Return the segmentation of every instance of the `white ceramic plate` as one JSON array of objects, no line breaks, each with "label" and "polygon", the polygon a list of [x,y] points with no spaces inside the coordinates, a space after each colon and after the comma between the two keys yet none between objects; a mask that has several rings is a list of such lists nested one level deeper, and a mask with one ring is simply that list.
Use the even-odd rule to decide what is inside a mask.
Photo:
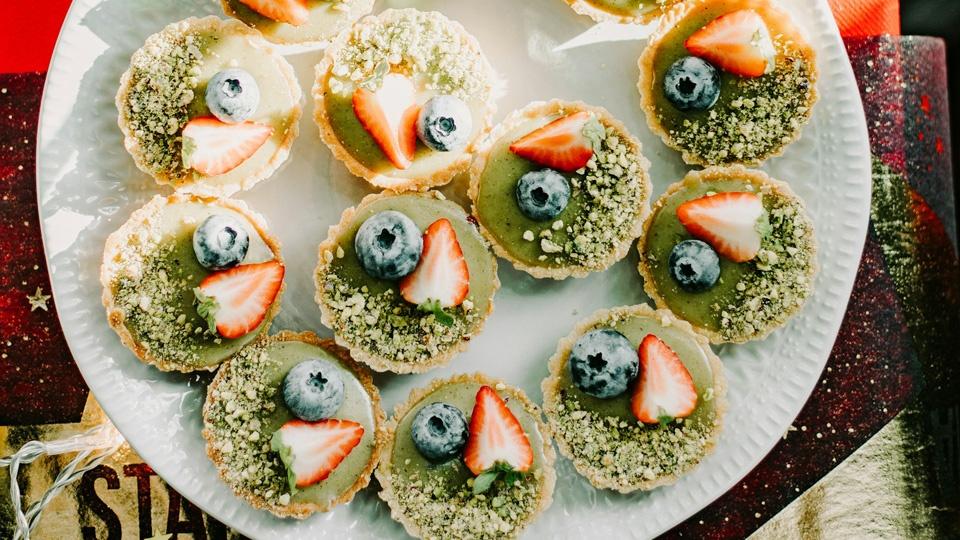
[{"label": "white ceramic plate", "polygon": [[[215,517],[253,538],[358,537],[403,537],[371,486],[350,504],[301,522],[274,518],[239,501],[220,480],[204,452],[200,414],[207,378],[162,373],[137,361],[108,327],[101,304],[98,275],[104,239],[160,188],[136,169],[123,147],[112,99],[132,52],[166,24],[189,16],[218,13],[210,0],[75,0],[64,25],[48,76],[39,123],[38,192],[47,255],[60,319],[74,357],[100,404],[140,455],[174,488]],[[819,54],[821,100],[801,140],[764,167],[777,178],[787,180],[808,205],[820,240],[820,272],[815,293],[797,319],[761,343],[719,349],[729,380],[730,411],[716,452],[674,486],[627,496],[592,489],[561,457],[554,504],[528,531],[527,538],[651,537],[682,521],[729,489],[769,451],[791,423],[812,390],[832,348],[854,280],[867,224],[870,192],[869,147],[861,104],[849,63],[825,0],[792,0],[784,3],[809,35]],[[609,108],[643,142],[657,195],[687,171],[679,158],[648,131],[639,106],[636,65],[648,28],[593,25],[588,18],[575,15],[561,0],[393,0],[376,6],[438,9],[464,24],[477,38],[506,83],[497,119],[532,100],[552,98],[580,99]],[[605,273],[581,280],[537,281],[502,262],[496,308],[485,329],[448,367],[420,376],[377,376],[389,410],[413,388],[455,372],[483,371],[523,387],[536,402],[542,398],[539,385],[557,340],[594,309],[646,301],[632,254]],[[312,103],[308,103],[290,161],[272,179],[239,196],[265,215],[283,243],[288,287],[275,328],[315,330],[323,334],[312,281],[317,246],[344,209],[369,191],[330,156],[312,121]],[[288,56],[308,96],[319,51]],[[445,189],[456,198],[457,187]]]}]

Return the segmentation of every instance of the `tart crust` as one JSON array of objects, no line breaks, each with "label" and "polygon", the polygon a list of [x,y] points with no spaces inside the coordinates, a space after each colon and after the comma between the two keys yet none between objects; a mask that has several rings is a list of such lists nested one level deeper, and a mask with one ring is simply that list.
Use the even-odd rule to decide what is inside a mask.
[{"label": "tart crust", "polygon": [[[262,216],[250,209],[244,201],[212,198],[188,193],[175,193],[168,196],[156,195],[146,204],[132,213],[126,222],[106,239],[100,273],[100,282],[103,288],[101,300],[106,311],[108,323],[118,335],[122,343],[143,362],[154,366],[163,371],[191,372],[217,369],[217,365],[198,368],[186,366],[179,362],[158,356],[146,348],[125,325],[125,314],[117,303],[113,290],[113,281],[125,267],[118,257],[131,238],[141,231],[150,232],[154,226],[153,222],[168,206],[180,203],[198,202],[223,207],[242,214],[274,255],[274,259],[283,264],[280,241],[268,232],[266,221]],[[286,284],[285,280],[281,285],[273,304],[265,315],[265,324],[261,331],[266,334],[273,319],[279,311],[282,297]]]},{"label": "tart crust", "polygon": [[486,72],[486,99],[484,106],[486,113],[482,120],[483,126],[478,135],[462,149],[460,157],[448,166],[433,172],[428,176],[413,178],[396,178],[371,170],[359,161],[343,146],[327,114],[324,98],[329,89],[327,81],[333,67],[335,54],[348,43],[352,34],[368,25],[373,25],[379,22],[397,20],[419,10],[409,9],[388,9],[377,15],[370,15],[360,20],[350,29],[341,32],[326,50],[323,59],[316,65],[315,80],[312,90],[314,101],[314,119],[319,129],[321,139],[329,147],[335,158],[342,162],[352,174],[364,179],[376,188],[391,190],[395,192],[408,191],[425,191],[448,183],[458,174],[468,168],[478,143],[489,130],[495,110],[494,89],[497,76],[482,51],[478,42],[459,22],[444,18],[449,27],[459,34],[464,44],[482,59]]},{"label": "tart crust", "polygon": [[[327,238],[318,246],[318,265],[315,271],[315,282],[317,289],[315,299],[321,309],[321,322],[327,327],[333,329],[336,315],[323,299],[321,288],[329,271],[330,263],[325,260],[324,253],[336,251],[338,238],[351,226],[359,210],[377,200],[403,194],[389,191],[367,195],[355,206],[346,208],[343,212],[339,223],[330,227]],[[446,351],[432,357],[429,362],[416,363],[402,362],[366,351],[360,347],[353,346],[335,332],[335,340],[339,345],[348,349],[353,357],[378,372],[390,372],[399,374],[422,373],[439,366],[445,365],[455,356],[467,348],[469,339],[462,339]],[[497,266],[496,257],[490,256],[493,269],[493,293],[488,303],[488,308],[474,324],[474,331],[482,328],[486,320],[493,311],[494,305],[493,297],[501,285],[496,270]],[[441,193],[434,191],[426,191],[417,196],[439,200],[446,200]]]},{"label": "tart crust", "polygon": [[[680,181],[670,186],[667,190],[655,203],[652,211],[644,224],[643,233],[637,245],[639,259],[638,270],[643,279],[645,291],[659,308],[669,310],[668,305],[657,289],[648,264],[643,254],[649,230],[659,209],[663,206],[669,197],[687,187],[710,181],[733,178],[746,180],[757,186],[770,186],[777,195],[798,201],[803,211],[797,217],[804,220],[810,236],[810,255],[811,263],[807,269],[806,278],[812,284],[819,267],[817,259],[817,245],[814,227],[802,201],[792,190],[787,183],[772,178],[763,171],[748,169],[741,165],[722,167],[716,166],[697,171],[691,171]],[[795,314],[801,310],[809,296],[802,303],[784,311],[779,324],[770,324],[752,337],[747,337],[731,340],[724,338],[720,333],[707,328],[690,324],[700,333],[706,335],[713,344],[732,343],[740,344],[765,339],[770,333],[784,325]]]},{"label": "tart crust", "polygon": [[598,23],[606,22],[610,22],[622,24],[644,24],[649,23],[655,20],[663,14],[663,10],[668,9],[668,5],[677,3],[682,0],[658,0],[658,5],[645,14],[632,15],[619,15],[612,13],[594,5],[587,0],[564,0],[576,13],[588,16]]},{"label": "tart crust", "polygon": [[[274,44],[281,46],[299,46],[305,49],[321,47],[329,44],[331,38],[339,34],[339,30],[331,33],[328,37],[311,40],[290,40],[278,35],[262,33],[264,39]],[[348,3],[352,5],[362,5],[360,12],[360,16],[365,15],[371,11],[375,0],[346,0],[342,3]],[[219,0],[225,15],[242,22],[228,0]],[[343,29],[348,29],[352,21],[348,21]],[[278,21],[277,24],[285,24]],[[258,32],[255,28],[250,27]]]},{"label": "tart crust", "polygon": [[[603,271],[622,259],[628,252],[633,242],[641,233],[644,221],[649,214],[649,201],[652,191],[649,173],[650,162],[643,156],[641,143],[628,131],[625,125],[615,118],[605,108],[589,105],[580,101],[566,101],[555,99],[549,101],[537,101],[511,113],[482,140],[469,170],[470,176],[468,195],[472,203],[471,212],[477,219],[480,231],[492,246],[496,255],[507,260],[516,268],[536,278],[550,278],[560,281],[569,277],[582,278],[593,272]],[[592,266],[572,265],[553,267],[530,265],[515,258],[499,243],[494,235],[485,227],[478,211],[477,202],[479,197],[481,178],[494,147],[499,140],[527,121],[556,113],[560,109],[571,112],[586,111],[592,112],[606,125],[615,129],[620,135],[620,139],[640,158],[641,168],[640,180],[643,185],[645,196],[637,216],[629,231],[611,253],[597,264]]]},{"label": "tart crust", "polygon": [[[723,418],[728,405],[726,399],[727,386],[721,361],[711,349],[707,338],[698,332],[687,322],[677,318],[673,313],[665,309],[655,310],[645,304],[598,310],[577,324],[571,332],[559,341],[556,352],[548,362],[549,375],[541,384],[544,400],[544,413],[554,433],[561,454],[570,460],[579,474],[583,476],[596,488],[610,489],[623,493],[630,493],[639,490],[649,490],[674,483],[684,474],[696,467],[702,459],[713,452],[723,426]],[[683,331],[698,344],[706,356],[714,377],[713,381],[715,417],[713,428],[700,458],[686,468],[673,473],[629,484],[619,483],[596,468],[586,466],[576,460],[576,453],[560,434],[556,418],[562,383],[562,371],[576,340],[598,323],[615,318],[623,319],[629,317],[646,317],[660,320],[663,324]]]},{"label": "tart crust", "polygon": [[[215,16],[201,18],[190,18],[170,24],[159,32],[148,37],[144,45],[133,54],[130,67],[122,75],[115,101],[118,112],[118,125],[124,136],[124,145],[139,169],[154,178],[157,183],[170,186],[176,190],[207,196],[228,196],[238,191],[250,189],[258,182],[271,176],[288,158],[291,147],[299,132],[299,122],[302,112],[302,93],[292,67],[259,33],[237,20],[225,20]],[[125,104],[133,87],[133,64],[138,55],[146,54],[148,49],[169,37],[201,32],[229,33],[245,37],[250,46],[264,52],[273,59],[280,73],[290,90],[293,103],[290,113],[292,119],[285,138],[279,145],[273,156],[261,169],[234,183],[226,184],[212,184],[202,179],[187,183],[182,183],[183,178],[151,170],[146,158],[146,151],[140,144],[125,112]]]},{"label": "tart crust", "polygon": [[[281,506],[271,504],[263,498],[247,492],[238,491],[231,486],[235,494],[255,508],[268,511],[277,516],[303,519],[316,512],[326,512],[341,504],[351,501],[356,493],[368,485],[386,443],[386,415],[382,407],[379,392],[368,369],[351,358],[349,352],[328,339],[322,339],[312,332],[306,331],[300,333],[283,330],[272,336],[265,336],[260,339],[261,343],[284,341],[298,341],[322,348],[334,355],[347,367],[352,371],[370,397],[374,413],[375,432],[374,445],[369,461],[354,483],[335,500],[327,504],[321,504],[309,502],[299,502]],[[204,427],[202,434],[206,442],[206,453],[215,465],[222,480],[227,483],[227,466],[220,451],[214,447],[214,434],[206,427],[208,413],[213,392],[230,374],[229,360],[218,372],[208,388],[203,410]]]},{"label": "tart crust", "polygon": [[[675,5],[664,13],[656,30],[650,37],[647,45],[638,60],[640,74],[637,86],[641,99],[641,107],[644,112],[648,125],[652,132],[660,137],[667,146],[681,153],[684,162],[691,165],[710,166],[715,164],[680,146],[657,119],[657,114],[654,93],[650,90],[656,82],[654,65],[661,42],[670,32],[677,25],[696,10],[706,8],[709,4],[719,0],[686,0]],[[760,11],[765,20],[775,19],[781,31],[776,33],[783,34],[796,48],[800,56],[804,58],[809,69],[810,89],[806,106],[807,110],[794,130],[791,138],[774,149],[754,159],[728,163],[727,165],[740,164],[750,166],[755,166],[770,158],[782,155],[786,148],[801,138],[803,128],[810,120],[814,106],[819,98],[816,86],[819,72],[816,61],[816,53],[800,31],[791,21],[790,16],[768,0],[739,0],[743,8],[752,8]]]},{"label": "tart crust", "polygon": [[406,401],[396,406],[391,417],[386,426],[386,443],[381,454],[381,459],[375,473],[382,488],[378,496],[390,506],[392,518],[401,524],[409,535],[418,538],[422,538],[422,533],[414,520],[407,516],[396,497],[392,484],[391,459],[397,427],[403,418],[425,397],[436,390],[449,384],[466,383],[472,382],[496,388],[498,393],[504,393],[517,402],[534,418],[543,438],[543,472],[540,488],[541,494],[538,507],[525,521],[514,527],[513,531],[521,531],[531,524],[539,515],[551,505],[553,493],[556,482],[556,473],[553,466],[556,459],[556,454],[551,443],[552,433],[550,426],[543,421],[539,407],[531,401],[523,391],[482,373],[476,372],[471,374],[460,374],[444,379],[435,379],[426,386],[412,390]]}]

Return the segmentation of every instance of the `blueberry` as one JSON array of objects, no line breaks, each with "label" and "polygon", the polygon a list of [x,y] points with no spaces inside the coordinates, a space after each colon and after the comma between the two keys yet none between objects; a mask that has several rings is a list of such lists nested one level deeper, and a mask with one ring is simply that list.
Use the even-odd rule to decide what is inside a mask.
[{"label": "blueberry", "polygon": [[458,150],[468,143],[472,129],[472,114],[467,105],[457,97],[450,95],[438,95],[427,101],[420,111],[417,121],[417,132],[420,139],[425,145],[434,150],[444,152]]},{"label": "blueberry", "polygon": [[445,462],[457,456],[466,444],[468,436],[467,422],[463,413],[457,408],[448,404],[438,402],[422,407],[412,421],[411,430],[412,439],[419,452],[430,461],[437,462]]},{"label": "blueberry", "polygon": [[516,199],[522,213],[529,218],[538,221],[543,221],[552,219],[559,215],[568,204],[571,191],[569,183],[563,175],[551,169],[545,169],[537,171],[530,171],[523,175],[516,186]]},{"label": "blueberry", "polygon": [[706,243],[699,240],[684,240],[673,247],[669,259],[669,270],[671,275],[681,288],[688,292],[701,292],[712,288],[716,283],[720,275],[720,262],[717,253]]},{"label": "blueberry", "polygon": [[195,255],[199,263],[205,268],[212,270],[220,270],[236,266],[242,262],[249,248],[249,236],[245,225],[238,219],[232,216],[224,214],[215,214],[206,218],[194,231],[192,241]]},{"label": "blueberry", "polygon": [[246,71],[238,68],[230,68],[217,73],[211,78],[206,87],[205,100],[208,108],[215,117],[226,123],[239,123],[251,117],[257,109],[260,99],[260,92],[256,81],[252,75]]},{"label": "blueberry", "polygon": [[344,401],[344,384],[338,369],[335,365],[326,360],[316,358],[303,361],[294,366],[284,377],[282,389],[284,402],[295,416],[306,421],[314,421],[333,417]]},{"label": "blueberry", "polygon": [[700,58],[692,56],[687,56],[678,60],[671,65],[664,78],[664,91],[667,98],[676,108],[682,111],[694,110],[699,111],[710,109],[718,101],[721,85],[719,71],[708,62]]},{"label": "blueberry", "polygon": [[375,278],[393,280],[398,279],[412,272],[419,261],[422,249],[422,235],[415,223],[408,216],[396,211],[383,211],[368,218],[359,228],[354,239],[354,246],[361,265],[366,272]]},{"label": "blueberry", "polygon": [[615,397],[625,392],[630,382],[637,376],[639,368],[638,353],[624,335],[610,328],[603,328],[588,332],[579,338],[574,345],[569,357],[571,374],[574,383],[582,391],[592,396],[603,399]]}]

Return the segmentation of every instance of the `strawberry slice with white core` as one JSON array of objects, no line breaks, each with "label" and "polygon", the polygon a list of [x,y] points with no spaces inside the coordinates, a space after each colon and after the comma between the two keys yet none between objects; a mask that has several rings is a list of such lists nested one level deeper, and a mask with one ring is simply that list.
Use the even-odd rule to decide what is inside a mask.
[{"label": "strawberry slice with white core", "polygon": [[640,422],[651,424],[669,422],[674,419],[687,417],[695,410],[698,397],[691,375],[674,351],[654,334],[648,334],[639,346],[640,368],[640,378],[635,386],[631,401],[632,412]]},{"label": "strawberry slice with white core", "polygon": [[187,123],[182,132],[183,144],[182,157],[185,165],[207,176],[217,176],[231,171],[250,157],[266,142],[273,132],[272,127],[248,121],[234,124],[225,123],[212,116],[196,118]]},{"label": "strawberry slice with white core", "polygon": [[442,309],[460,305],[469,293],[469,270],[454,228],[448,219],[442,218],[429,225],[423,235],[423,245],[420,259],[414,271],[400,279],[400,292],[405,300],[418,306],[430,302],[437,302]]},{"label": "strawberry slice with white core", "polygon": [[199,303],[197,311],[213,325],[220,336],[230,339],[241,337],[254,330],[262,323],[270,307],[274,302],[281,288],[285,269],[277,260],[262,263],[242,265],[208,275],[199,285],[195,291]]},{"label": "strawberry slice with white core", "polygon": [[593,155],[593,147],[591,141],[584,133],[584,127],[593,117],[590,112],[580,111],[555,120],[529,133],[510,145],[510,152],[541,165],[560,171],[571,172],[584,167]]},{"label": "strawberry slice with white core", "polygon": [[769,30],[763,18],[757,11],[750,9],[742,9],[719,17],[696,32],[686,40],[685,46],[691,54],[706,60],[735,75],[746,77],[758,77],[773,71],[776,65],[776,50]]},{"label": "strawberry slice with white core", "polygon": [[468,440],[464,452],[464,462],[474,475],[479,475],[498,465],[508,465],[512,471],[527,472],[533,464],[533,451],[526,434],[517,419],[493,388],[483,385],[477,393],[474,406],[470,420]]},{"label": "strawberry slice with white core", "polygon": [[734,262],[745,262],[753,259],[760,250],[762,237],[758,227],[758,222],[765,212],[761,199],[758,195],[748,192],[725,192],[690,200],[680,205],[676,211],[677,217],[691,235],[709,244],[722,256]]},{"label": "strawberry slice with white core", "polygon": [[278,453],[287,470],[290,488],[293,493],[298,488],[304,488],[325,480],[359,443],[363,437],[364,429],[360,424],[349,420],[327,419],[313,422],[294,419],[287,422],[275,432],[271,440],[271,448]]},{"label": "strawberry slice with white core", "polygon": [[392,164],[399,169],[407,169],[412,163],[417,143],[416,124],[419,108],[416,102],[416,91],[410,79],[401,74],[391,73],[384,76],[380,87],[376,92],[360,86],[354,92],[352,101],[354,112],[363,127],[373,138]]},{"label": "strawberry slice with white core", "polygon": [[298,26],[305,24],[309,18],[309,11],[307,7],[307,0],[239,0],[244,4],[254,11],[263,16],[272,20]]}]

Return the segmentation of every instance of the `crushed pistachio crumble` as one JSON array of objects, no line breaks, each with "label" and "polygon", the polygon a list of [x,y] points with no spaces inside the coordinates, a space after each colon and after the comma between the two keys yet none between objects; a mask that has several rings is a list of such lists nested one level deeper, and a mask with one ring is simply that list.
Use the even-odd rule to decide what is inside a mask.
[{"label": "crushed pistachio crumble", "polygon": [[711,435],[711,426],[698,421],[676,420],[670,424],[649,426],[611,416],[603,416],[584,409],[573,394],[565,390],[561,390],[555,418],[556,433],[574,453],[573,460],[579,471],[588,471],[588,476],[602,477],[615,487],[630,487],[643,482],[674,474],[679,474],[698,463],[704,454]]},{"label": "crushed pistachio crumble", "polygon": [[192,276],[184,276],[172,254],[175,247],[174,241],[158,245],[129,244],[128,250],[145,251],[139,254],[130,254],[125,270],[119,274],[114,285],[116,305],[123,311],[127,326],[136,336],[139,342],[147,351],[184,365],[199,363],[202,343],[221,339],[207,328],[201,325],[193,325],[193,318],[181,310],[181,294],[192,287]]},{"label": "crushed pistachio crumble", "polygon": [[123,104],[122,116],[127,120],[131,133],[141,148],[141,155],[145,165],[155,174],[179,176],[185,172],[181,155],[182,140],[179,134],[189,120],[188,109],[194,98],[194,89],[199,81],[203,54],[199,46],[199,37],[168,28],[162,32],[151,37],[144,46],[132,56],[130,71],[130,90]]},{"label": "crushed pistachio crumble", "polygon": [[543,254],[541,261],[552,259],[557,265],[576,265],[589,268],[601,266],[610,255],[621,243],[630,238],[643,207],[643,202],[649,195],[644,179],[645,161],[611,126],[604,126],[598,122],[592,138],[594,153],[585,167],[578,170],[570,178],[571,188],[581,201],[581,207],[575,216],[564,221],[558,220],[549,224],[539,234],[538,243]]},{"label": "crushed pistachio crumble", "polygon": [[769,225],[763,224],[765,234],[757,257],[748,263],[753,267],[753,271],[747,272],[735,286],[736,293],[727,304],[713,304],[712,309],[719,314],[720,326],[719,333],[726,339],[748,338],[779,325],[803,303],[812,290],[812,273],[814,248],[812,226],[804,216],[802,204],[799,200],[770,192],[769,187],[764,185],[763,192]]},{"label": "crushed pistachio crumble", "polygon": [[206,418],[206,428],[211,431],[210,443],[221,455],[225,480],[238,491],[258,497],[273,505],[285,505],[289,503],[290,497],[285,469],[277,454],[270,449],[270,433],[263,432],[265,416],[271,414],[275,407],[274,395],[278,390],[275,385],[268,384],[264,374],[276,368],[277,360],[271,360],[263,341],[245,347],[222,369],[231,370],[212,391]]},{"label": "crushed pistachio crumble", "polygon": [[537,469],[515,481],[512,485],[507,485],[502,477],[497,479],[490,490],[482,494],[473,494],[472,478],[463,483],[459,478],[414,472],[407,475],[395,473],[391,479],[398,502],[420,529],[423,538],[460,538],[491,539],[517,536],[520,527],[539,507],[541,470]]},{"label": "crushed pistachio crumble", "polygon": [[[725,91],[735,91],[740,97],[710,110],[704,118],[685,118],[678,127],[668,129],[669,136],[682,148],[712,164],[747,162],[762,158],[791,142],[809,115],[809,103],[812,90],[809,67],[803,58],[781,55],[775,70],[770,74],[754,78],[736,78],[729,81],[736,87]],[[661,124],[667,125],[663,110],[657,112]]]},{"label": "crushed pistachio crumble", "polygon": [[437,12],[424,12],[408,10],[395,17],[367,18],[352,28],[348,41],[334,54],[331,77],[328,84],[333,92],[340,93],[352,85],[361,85],[378,79],[388,72],[401,72],[415,77],[424,88],[466,99],[473,97],[485,101],[488,93],[488,68],[482,55],[468,39],[459,27]]},{"label": "crushed pistachio crumble", "polygon": [[439,320],[434,313],[422,311],[416,306],[407,302],[392,288],[378,294],[371,294],[367,286],[355,287],[334,273],[327,273],[322,290],[324,302],[334,313],[333,329],[337,335],[354,346],[373,352],[378,356],[404,363],[416,364],[430,361],[434,357],[449,350],[460,342],[471,338],[471,330],[480,316],[466,300],[462,306],[445,310],[452,317],[452,323],[446,324]]}]

